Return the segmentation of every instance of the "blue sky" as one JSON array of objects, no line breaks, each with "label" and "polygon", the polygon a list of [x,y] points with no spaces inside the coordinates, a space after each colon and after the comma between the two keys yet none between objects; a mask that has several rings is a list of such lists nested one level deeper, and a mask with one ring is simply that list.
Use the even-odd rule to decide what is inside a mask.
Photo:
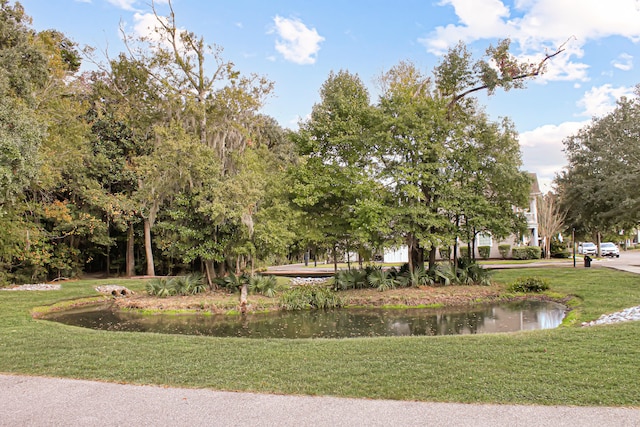
[{"label": "blue sky", "polygon": [[[495,93],[493,97],[480,96],[491,118],[510,117],[519,131],[525,169],[537,173],[543,189],[547,189],[554,176],[566,164],[562,149],[562,139],[586,125],[590,120],[611,110],[620,96],[632,96],[634,86],[640,83],[635,63],[640,53],[640,0],[358,0],[326,1],[295,0],[173,0],[177,25],[203,36],[206,42],[224,47],[224,58],[233,61],[240,72],[264,75],[275,83],[275,90],[263,111],[277,119],[284,126],[295,129],[299,120],[305,118],[319,99],[318,90],[331,71],[345,70],[358,74],[368,87],[373,101],[377,98],[376,77],[402,60],[410,60],[429,74],[447,47],[463,40],[478,57],[489,44],[508,37],[513,41],[513,52],[523,58],[535,60],[565,43],[565,51],[551,61],[545,76],[529,83],[526,89]],[[130,33],[145,33],[153,21],[148,0],[21,0],[37,31],[52,28],[61,31],[82,46],[89,45],[114,57],[122,48],[119,29],[121,25]],[[167,13],[166,0],[155,0],[159,14]]]}]

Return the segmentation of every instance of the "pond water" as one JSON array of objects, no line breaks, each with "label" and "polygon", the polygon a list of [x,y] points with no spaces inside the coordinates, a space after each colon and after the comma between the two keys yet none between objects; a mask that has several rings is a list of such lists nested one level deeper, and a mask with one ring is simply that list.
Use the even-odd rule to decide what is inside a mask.
[{"label": "pond water", "polygon": [[561,323],[565,313],[565,307],[557,303],[534,301],[525,301],[497,305],[458,309],[381,309],[375,308],[259,313],[242,316],[189,314],[160,314],[148,315],[127,311],[119,311],[108,305],[87,307],[49,314],[45,319],[76,326],[113,331],[129,331],[231,337],[266,338],[334,338],[396,336],[424,336],[490,333],[555,328]]}]

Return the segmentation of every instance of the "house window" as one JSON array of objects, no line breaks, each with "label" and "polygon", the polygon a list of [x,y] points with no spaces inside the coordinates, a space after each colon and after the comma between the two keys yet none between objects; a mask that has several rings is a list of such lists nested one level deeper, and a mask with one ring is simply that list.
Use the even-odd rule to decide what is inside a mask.
[{"label": "house window", "polygon": [[492,246],[492,236],[488,233],[481,233],[477,235],[477,245],[478,247],[485,246]]}]

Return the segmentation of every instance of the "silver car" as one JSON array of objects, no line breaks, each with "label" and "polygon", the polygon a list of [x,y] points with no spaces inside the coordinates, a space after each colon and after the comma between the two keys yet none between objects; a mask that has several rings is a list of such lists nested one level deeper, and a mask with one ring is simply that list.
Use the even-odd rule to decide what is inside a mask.
[{"label": "silver car", "polygon": [[578,247],[578,252],[579,254],[588,255],[596,255],[597,253],[597,246],[592,242],[583,242],[585,243],[581,243]]},{"label": "silver car", "polygon": [[605,256],[618,257],[620,256],[619,251],[619,249],[614,243],[610,242],[602,242],[600,248],[600,252],[601,256]]}]

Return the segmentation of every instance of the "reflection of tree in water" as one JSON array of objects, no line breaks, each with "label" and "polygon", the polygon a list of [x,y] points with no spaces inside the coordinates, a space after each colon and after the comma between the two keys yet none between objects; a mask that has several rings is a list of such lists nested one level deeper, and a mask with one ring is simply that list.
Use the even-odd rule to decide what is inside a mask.
[{"label": "reflection of tree in water", "polygon": [[[99,329],[235,337],[274,338],[339,338],[369,336],[378,336],[475,334],[487,331],[496,332],[498,323],[501,331],[555,327],[562,321],[563,311],[561,306],[538,302],[534,303],[476,307],[465,310],[421,309],[346,309],[329,311],[313,310],[292,312],[258,313],[241,316],[217,315],[143,315],[135,312],[113,311],[108,307],[62,312],[51,315],[49,319],[72,325]],[[490,318],[491,324],[486,324]]]}]

